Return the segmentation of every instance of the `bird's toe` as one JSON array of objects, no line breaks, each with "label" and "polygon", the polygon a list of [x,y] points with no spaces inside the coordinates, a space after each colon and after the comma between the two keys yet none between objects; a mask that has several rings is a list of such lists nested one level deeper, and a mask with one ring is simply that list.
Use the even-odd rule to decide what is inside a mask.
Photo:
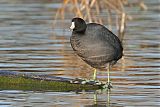
[{"label": "bird's toe", "polygon": [[109,89],[113,88],[112,83],[111,82],[107,82],[107,88]]}]

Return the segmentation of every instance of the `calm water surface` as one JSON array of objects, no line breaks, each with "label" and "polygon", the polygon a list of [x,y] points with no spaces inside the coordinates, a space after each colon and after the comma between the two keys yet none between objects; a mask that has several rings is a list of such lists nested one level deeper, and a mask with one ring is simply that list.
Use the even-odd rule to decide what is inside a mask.
[{"label": "calm water surface", "polygon": [[[71,107],[103,107],[107,106],[116,107],[159,107],[160,105],[160,56],[159,51],[160,53],[160,18],[159,14],[160,10],[159,6],[160,2],[157,0],[152,1],[146,0],[145,2],[149,7],[148,11],[140,11],[136,6],[131,9],[127,9],[129,14],[133,16],[134,20],[128,22],[126,34],[124,40],[124,59],[119,61],[113,68],[111,74],[112,83],[114,87],[110,93],[105,91],[101,92],[99,90],[87,92],[84,91],[80,92],[50,92],[46,91],[42,92],[15,90],[0,90],[0,107],[64,107],[62,106]],[[1,0],[0,3],[0,70],[8,70],[26,72],[40,73],[76,78],[74,77],[91,78],[92,72],[93,69],[88,66],[75,55],[70,45],[69,40],[71,33],[68,29],[70,25],[70,21],[73,16],[72,14],[68,12],[68,17],[64,22],[58,18],[56,26],[53,30],[53,22],[56,11],[60,4],[52,0]],[[107,73],[104,71],[98,71],[98,80],[107,81]],[[116,33],[115,29],[112,30]]]}]

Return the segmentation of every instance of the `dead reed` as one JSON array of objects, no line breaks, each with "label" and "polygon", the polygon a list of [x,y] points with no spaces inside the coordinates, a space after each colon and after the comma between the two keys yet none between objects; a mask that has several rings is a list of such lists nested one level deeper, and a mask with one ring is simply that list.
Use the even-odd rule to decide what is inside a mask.
[{"label": "dead reed", "polygon": [[65,18],[65,13],[69,12],[68,11],[74,14],[75,17],[80,17],[88,21],[88,22],[92,22],[101,23],[101,25],[104,21],[101,14],[104,13],[108,15],[108,24],[110,31],[112,28],[113,22],[116,22],[116,26],[118,31],[120,40],[122,41],[124,36],[126,25],[126,23],[127,19],[131,19],[133,18],[129,15],[127,13],[125,10],[125,6],[131,7],[132,6],[137,6],[137,4],[140,8],[141,9],[146,10],[147,8],[147,6],[140,0],[136,2],[129,3],[129,0],[63,0],[62,5],[57,11],[56,16],[55,14],[55,19],[54,26],[56,22],[56,20],[59,16],[63,21]]}]

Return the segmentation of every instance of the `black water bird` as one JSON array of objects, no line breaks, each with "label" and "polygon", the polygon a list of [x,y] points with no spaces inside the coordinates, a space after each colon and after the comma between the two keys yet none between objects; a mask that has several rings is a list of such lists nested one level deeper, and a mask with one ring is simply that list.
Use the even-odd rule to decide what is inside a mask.
[{"label": "black water bird", "polygon": [[104,26],[100,24],[94,23],[90,23],[86,24],[84,20],[80,18],[77,17],[72,19],[72,23],[70,29],[72,29],[72,35],[70,39],[70,42],[73,49],[78,56],[84,61],[92,67],[95,68],[94,70],[94,74],[93,79],[96,80],[96,69],[103,69],[107,69],[108,73],[108,83],[107,81],[108,88],[110,88],[112,87],[110,81],[110,67],[113,65],[122,57],[123,53],[123,48],[121,42],[118,37],[109,30]]}]

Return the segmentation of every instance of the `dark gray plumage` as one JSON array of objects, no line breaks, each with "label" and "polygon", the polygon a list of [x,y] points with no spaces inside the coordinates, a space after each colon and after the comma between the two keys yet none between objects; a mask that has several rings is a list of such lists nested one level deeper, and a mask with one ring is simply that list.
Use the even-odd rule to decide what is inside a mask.
[{"label": "dark gray plumage", "polygon": [[[86,23],[81,19],[79,18],[75,18],[71,21],[74,22],[75,22],[75,29],[73,29],[72,35],[70,39],[71,45],[73,49],[77,54],[79,56],[88,64],[93,67],[99,69],[104,68],[108,65],[105,64],[109,63],[112,65],[116,63],[122,56],[122,53],[123,49],[120,41],[116,35],[115,35],[105,27],[102,25],[94,23],[89,23],[85,28],[84,25],[82,25]],[[77,31],[79,27],[80,28],[82,29],[84,27],[84,29],[80,31]],[[77,26],[77,30],[76,28]]]},{"label": "dark gray plumage", "polygon": [[[107,68],[107,65],[109,65],[108,68],[108,83],[109,81],[109,71],[110,65],[112,65],[114,64],[122,57],[123,53],[123,48],[119,39],[116,35],[115,35],[109,30],[104,26],[100,24],[94,23],[92,23],[86,24],[84,20],[80,18],[73,18],[72,20],[72,24],[71,28],[73,31],[72,30],[72,35],[70,39],[71,45],[76,54],[81,57],[81,59],[94,68],[99,69],[103,69]],[[96,79],[96,74],[94,74],[94,79]]]}]

